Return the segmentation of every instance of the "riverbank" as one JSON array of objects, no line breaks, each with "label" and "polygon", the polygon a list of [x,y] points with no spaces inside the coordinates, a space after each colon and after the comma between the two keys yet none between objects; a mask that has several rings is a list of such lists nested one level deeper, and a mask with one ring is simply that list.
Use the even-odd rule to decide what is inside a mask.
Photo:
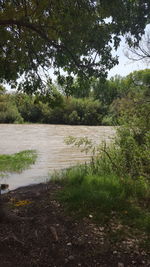
[{"label": "riverbank", "polygon": [[64,206],[58,200],[57,195],[63,188],[62,184],[54,182],[50,182],[46,184],[41,184],[20,188],[11,192],[3,197],[6,206],[11,210],[13,214],[23,218],[21,221],[5,221],[0,224],[0,256],[1,266],[6,267],[11,267],[15,266],[28,267],[32,266],[41,267],[54,266],[58,267],[65,266],[88,266],[92,267],[99,266],[116,266],[120,267],[127,266],[150,266],[150,262],[148,253],[141,244],[145,242],[145,235],[137,231],[136,235],[129,228],[120,224],[112,219],[108,224],[103,225],[94,223],[91,214],[80,220],[68,214],[65,210]]},{"label": "riverbank", "polygon": [[93,142],[102,142],[105,140],[108,144],[114,137],[116,132],[115,128],[106,126],[105,127],[97,126],[76,126],[56,125],[26,124],[21,125],[17,124],[0,124],[0,154],[12,154],[20,152],[28,149],[37,151],[37,161],[30,168],[26,169],[20,173],[12,173],[5,179],[3,179],[2,183],[9,183],[10,190],[23,186],[34,183],[39,183],[44,182],[47,178],[49,172],[50,176],[55,170],[65,169],[71,166],[75,165],[79,163],[89,162],[90,158],[90,154],[83,153],[77,148],[73,146],[69,146],[64,143],[64,139],[68,136],[81,137],[86,137],[93,140]]}]

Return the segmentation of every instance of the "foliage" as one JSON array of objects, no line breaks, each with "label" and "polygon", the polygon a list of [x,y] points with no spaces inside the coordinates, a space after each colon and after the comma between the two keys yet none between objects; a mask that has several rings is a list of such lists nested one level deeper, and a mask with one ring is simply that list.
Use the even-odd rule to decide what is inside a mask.
[{"label": "foliage", "polygon": [[72,96],[76,98],[86,98],[90,96],[90,94],[93,78],[86,80],[88,79],[82,79],[79,77],[78,77],[74,79],[72,77],[66,76],[68,77],[60,76],[59,76],[57,80],[59,86],[62,93],[68,97],[68,96]]},{"label": "foliage", "polygon": [[[76,99],[71,97],[68,98],[63,96],[56,92],[53,94],[32,96],[26,94],[18,93],[14,95],[9,95],[1,96],[1,109],[5,106],[5,109],[3,108],[3,113],[1,112],[0,116],[1,120],[0,121],[9,123],[18,122],[22,122],[23,120],[26,122],[32,122],[62,124],[92,125],[100,125],[103,117],[104,111],[100,102],[91,98],[80,99]],[[10,117],[8,119],[8,112],[11,108]],[[12,109],[14,109],[15,113],[15,118],[13,114]],[[6,121],[5,116],[7,119]]]},{"label": "foliage", "polygon": [[130,80],[128,76],[127,77],[123,77],[116,75],[116,76],[110,79],[111,80],[101,79],[103,78],[93,80],[91,85],[92,89],[91,93],[95,99],[99,100],[102,104],[104,112],[104,115],[102,119],[102,125],[118,125],[119,123],[119,119],[118,121],[120,114],[118,108],[118,102],[131,91],[132,91],[132,88]]},{"label": "foliage", "polygon": [[106,126],[117,125],[117,122],[115,122],[115,119],[112,114],[108,115],[105,115],[102,120],[102,125]]},{"label": "foliage", "polygon": [[107,116],[112,118],[112,123],[116,125],[119,124],[123,125],[122,124],[126,121],[124,119],[123,121],[124,114],[126,118],[127,123],[128,122],[127,113],[129,116],[129,113],[132,120],[132,116],[141,117],[140,112],[138,115],[136,109],[139,111],[141,107],[141,111],[144,107],[144,103],[146,104],[145,109],[146,112],[144,117],[144,111],[142,117],[143,121],[143,123],[148,116],[148,114],[149,110],[148,105],[150,97],[150,93],[149,89],[150,83],[150,70],[148,69],[143,69],[145,70],[135,71],[131,73],[125,77],[116,77],[110,80],[113,82],[113,86],[116,86],[117,96],[117,97],[113,99],[113,100],[107,108]]},{"label": "foliage", "polygon": [[135,179],[133,180],[145,179],[149,180],[150,166],[150,131],[149,133],[150,126],[149,115],[148,117],[150,111],[149,107],[149,103],[140,103],[140,98],[138,102],[133,107],[132,103],[128,108],[126,112],[122,110],[123,114],[121,120],[124,125],[118,128],[116,137],[114,141],[108,146],[104,143],[105,144],[96,145],[82,138],[78,140],[76,138],[70,137],[66,140],[68,144],[73,144],[79,147],[83,150],[89,151],[90,150],[93,154],[94,158],[92,163],[96,173],[109,172],[118,175],[124,179],[128,177]]},{"label": "foliage", "polygon": [[148,232],[150,231],[149,226],[150,216],[147,208],[144,208],[144,203],[148,203],[149,195],[149,185],[144,181],[135,181],[128,179],[122,181],[119,176],[115,175],[112,173],[94,174],[91,168],[87,166],[80,166],[76,167],[73,167],[62,173],[57,174],[57,173],[53,176],[53,180],[62,184],[64,189],[58,194],[58,198],[64,203],[68,211],[77,216],[81,217],[90,216],[102,224],[105,223],[109,223],[109,220],[113,217],[114,221],[118,220],[122,223],[130,225],[134,228],[138,228],[144,230]]},{"label": "foliage", "polygon": [[[149,68],[141,71],[136,71],[125,77],[116,76],[110,80],[102,79],[91,79],[90,88],[86,81],[82,85],[82,81],[78,79],[74,79],[70,89],[67,89],[68,94],[62,91],[66,88],[62,81],[62,85],[52,86],[49,81],[48,81],[43,94],[29,95],[22,93],[0,95],[1,110],[3,106],[3,112],[0,113],[1,122],[22,122],[23,120],[26,122],[31,122],[61,124],[88,125],[121,125],[130,120],[127,116],[133,117],[137,120],[137,124],[144,123],[146,114],[147,124],[149,123],[149,92],[150,72]],[[83,97],[81,98],[86,90],[87,87],[87,97]],[[69,96],[70,93],[77,97]],[[81,93],[78,92],[81,88]],[[138,121],[140,116],[140,123]]]},{"label": "foliage", "polygon": [[29,122],[40,122],[41,119],[43,114],[42,114],[44,103],[43,106],[41,102],[37,103],[35,102],[35,98],[29,95],[23,94],[17,94],[15,97],[16,107],[17,105],[18,111],[19,111],[21,115],[24,120],[24,121]]},{"label": "foliage", "polygon": [[81,99],[69,98],[71,99],[66,99],[65,108],[64,106],[65,119],[65,123],[74,124],[75,124],[75,121],[73,121],[73,117],[75,119],[77,124],[82,125],[97,125],[101,124],[101,119],[103,115],[103,110],[100,102],[96,100],[94,102],[94,100],[89,98]]},{"label": "foliage", "polygon": [[22,123],[23,121],[23,120],[14,102],[13,102],[11,97],[6,95],[0,95],[0,123]]},{"label": "foliage", "polygon": [[[113,101],[115,99],[119,96],[119,87],[118,85],[119,77],[115,77],[115,78],[110,80],[102,79],[95,80],[92,87],[93,91],[93,94],[95,98],[100,100],[101,101],[103,105],[110,105]],[[120,79],[121,81],[121,78]]]},{"label": "foliage", "polygon": [[102,110],[101,105],[99,101],[95,101],[92,99],[76,99],[71,97],[69,98],[65,98],[64,96],[63,103],[61,106],[57,106],[52,109],[51,109],[48,122],[51,123],[71,124],[84,125],[97,125],[101,123]]},{"label": "foliage", "polygon": [[120,112],[121,116],[121,122],[124,126],[119,129],[119,136],[117,140],[117,145],[121,148],[120,153],[124,161],[125,172],[130,173],[134,177],[143,176],[149,178],[150,168],[150,115],[149,117],[150,111],[150,86],[140,86],[140,91],[138,87],[134,93],[133,91],[132,98],[130,93],[126,98],[127,99],[122,99],[121,103],[121,108]]},{"label": "foliage", "polygon": [[131,89],[134,90],[134,88],[138,89],[138,91],[143,88],[144,90],[147,86],[148,88],[150,84],[150,69],[145,69],[143,70],[135,71],[126,76],[126,78],[124,79],[126,82],[126,86]]},{"label": "foliage", "polygon": [[[127,58],[133,61],[142,61],[148,65],[150,62],[150,31],[148,26],[148,29],[146,29],[144,36],[143,35],[140,41],[140,42],[135,44],[133,39],[131,38],[130,42],[127,48],[128,48],[126,52],[125,50],[125,56],[126,54]],[[148,25],[149,27],[149,24]]]},{"label": "foliage", "polygon": [[114,0],[110,2],[109,0],[98,1],[88,0],[68,0],[52,1],[48,0],[38,1],[31,0],[27,1],[19,0],[14,1],[8,0],[2,0],[0,3],[0,34],[2,37],[0,43],[1,48],[0,53],[1,60],[0,69],[0,81],[8,81],[12,86],[16,86],[16,80],[23,75],[24,79],[22,86],[24,90],[30,93],[43,89],[43,84],[39,74],[42,69],[47,71],[50,67],[54,67],[56,75],[59,77],[61,68],[68,73],[69,80],[72,73],[81,77],[95,76],[105,76],[108,69],[112,68],[117,62],[117,58],[113,58],[111,52],[113,47],[118,48],[120,41],[120,35],[127,35],[129,32],[134,38],[137,43],[144,31],[145,25],[149,22],[150,6],[149,0],[143,2],[139,0],[132,1]]},{"label": "foliage", "polygon": [[7,93],[6,92],[6,88],[2,85],[0,83],[0,95]]},{"label": "foliage", "polygon": [[[149,179],[150,167],[150,136],[148,132],[144,133],[141,139],[140,134],[140,132],[137,133],[133,131],[128,127],[125,127],[119,130],[119,137],[117,141],[118,146],[119,145],[120,149],[116,152],[118,156],[117,160],[121,159],[120,160],[119,168],[121,173],[127,174],[133,178],[135,179],[139,179],[142,177]],[[142,144],[141,142],[142,139]]]},{"label": "foliage", "polygon": [[68,122],[72,125],[73,124],[78,125],[80,122],[80,118],[76,110],[72,111],[72,112],[68,117]]},{"label": "foliage", "polygon": [[68,144],[73,144],[78,147],[83,151],[92,152],[93,156],[89,165],[72,168],[55,177],[55,180],[63,184],[63,189],[59,196],[60,200],[64,203],[69,211],[76,215],[83,217],[89,215],[101,222],[108,222],[113,215],[113,220],[119,219],[123,223],[130,225],[133,228],[138,228],[150,232],[149,224],[150,222],[150,211],[149,207],[150,193],[150,117],[150,101],[149,70],[134,72],[123,80],[123,84],[129,87],[127,95],[122,95],[122,98],[116,100],[118,105],[119,119],[122,126],[117,127],[117,136],[109,146],[104,143],[97,146],[86,138],[82,138],[78,139],[74,137],[70,137],[66,140]]},{"label": "foliage", "polygon": [[40,100],[42,103],[46,103],[50,106],[49,107],[53,108],[55,107],[59,107],[63,106],[63,96],[59,90],[56,86],[52,85],[50,81],[48,81],[44,91],[42,94],[36,94],[35,101],[37,104]]},{"label": "foliage", "polygon": [[36,151],[32,150],[25,150],[11,155],[1,154],[0,157],[0,172],[18,172],[22,171],[22,170],[27,168],[32,164],[34,164],[37,158],[37,154]]}]

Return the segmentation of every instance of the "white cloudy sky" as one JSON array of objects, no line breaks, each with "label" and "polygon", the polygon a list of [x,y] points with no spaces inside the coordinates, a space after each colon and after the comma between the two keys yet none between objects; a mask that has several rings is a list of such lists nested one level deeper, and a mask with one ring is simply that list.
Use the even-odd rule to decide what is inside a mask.
[{"label": "white cloudy sky", "polygon": [[126,46],[123,40],[121,44],[121,45],[118,50],[116,54],[119,56],[119,64],[117,65],[109,71],[108,78],[112,77],[113,76],[118,75],[125,76],[132,72],[136,70],[139,70],[144,69],[150,67],[145,63],[141,61],[136,62],[132,62],[134,61],[128,59],[125,55]]},{"label": "white cloudy sky", "polygon": [[[109,71],[109,75],[108,76],[109,78],[115,75],[118,75],[125,76],[132,72],[136,70],[142,70],[140,69],[150,68],[150,65],[146,64],[146,61],[145,63],[141,61],[135,62],[132,61],[128,59],[125,55],[125,51],[127,51],[127,45],[125,44],[125,40],[126,39],[122,38],[122,41],[120,46],[116,53],[119,57],[119,64],[114,67],[114,68]],[[150,24],[148,24],[145,29],[145,34],[149,34],[150,36]]]}]

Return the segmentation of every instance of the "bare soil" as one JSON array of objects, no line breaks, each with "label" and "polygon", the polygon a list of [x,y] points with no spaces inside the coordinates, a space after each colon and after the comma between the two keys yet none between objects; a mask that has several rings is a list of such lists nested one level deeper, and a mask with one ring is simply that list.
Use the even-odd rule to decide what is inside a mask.
[{"label": "bare soil", "polygon": [[[99,225],[93,222],[92,216],[78,220],[67,214],[62,204],[57,201],[56,193],[63,188],[55,183],[49,183],[30,186],[18,189],[2,196],[4,203],[15,216],[19,216],[22,220],[2,221],[0,224],[0,267],[38,267],[87,266],[93,267],[100,266],[105,267],[144,266],[150,266],[150,254],[139,245],[142,239],[145,240],[145,235],[138,236],[127,235],[122,237],[114,234],[122,231],[126,234],[127,228],[121,225],[116,225],[112,217],[112,222],[104,226]],[[25,205],[21,204],[20,200],[28,200]],[[20,206],[15,205],[20,202]]]}]

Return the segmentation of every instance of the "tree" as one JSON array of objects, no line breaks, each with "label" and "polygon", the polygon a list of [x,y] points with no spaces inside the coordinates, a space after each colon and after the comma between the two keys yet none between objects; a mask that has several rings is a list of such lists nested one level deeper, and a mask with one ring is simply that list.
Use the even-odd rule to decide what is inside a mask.
[{"label": "tree", "polygon": [[115,80],[98,79],[93,84],[93,94],[95,98],[100,100],[101,101],[103,105],[110,105],[115,98],[117,98],[118,94],[118,89],[114,81]]},{"label": "tree", "polygon": [[137,44],[150,17],[150,4],[149,0],[145,1],[137,0],[105,0],[48,0],[0,0],[0,36],[2,37],[0,41],[0,56],[1,60],[0,65],[0,82],[5,81],[16,87],[16,80],[23,75],[24,81],[22,85],[25,91],[32,93],[38,90],[39,87],[43,88],[40,73],[41,67],[45,72],[52,66],[55,70],[55,75],[60,76],[60,68],[67,72],[69,76],[73,73],[81,77],[97,76],[106,76],[107,70],[112,68],[117,62],[117,58],[114,58],[111,53],[113,46],[117,49],[120,42],[120,35],[130,33],[135,39]]},{"label": "tree", "polygon": [[127,52],[126,50],[125,53],[125,54],[129,60],[136,61],[142,61],[148,64],[150,63],[150,29],[142,38],[140,42],[138,43],[134,43],[134,39],[133,41],[131,37],[128,48]]},{"label": "tree", "polygon": [[91,87],[92,79],[83,79],[79,77],[75,78],[69,76],[65,77],[61,75],[62,76],[59,76],[57,81],[59,89],[63,94],[67,96],[67,97],[72,96],[76,98],[82,98],[89,97],[91,89]]},{"label": "tree", "polygon": [[133,72],[128,75],[125,79],[130,87],[133,86],[131,87],[136,87],[136,91],[137,91],[137,87],[139,87],[142,91],[146,89],[150,90],[150,69],[143,69],[145,70],[135,71]]}]

